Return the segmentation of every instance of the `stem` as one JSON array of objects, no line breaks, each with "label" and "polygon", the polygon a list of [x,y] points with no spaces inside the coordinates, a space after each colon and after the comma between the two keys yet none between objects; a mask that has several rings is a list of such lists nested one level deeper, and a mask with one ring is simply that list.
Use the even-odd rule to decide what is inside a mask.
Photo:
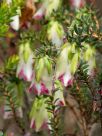
[{"label": "stem", "polygon": [[100,114],[101,126],[101,130],[102,128],[102,96],[101,94],[100,99],[101,103]]},{"label": "stem", "polygon": [[[73,113],[74,114],[76,118],[82,126],[83,128],[84,135],[87,136],[87,130],[86,125],[83,124],[87,124],[86,123],[85,119],[81,118],[81,121],[83,122],[80,122],[80,118],[78,117],[77,113],[72,105],[67,101],[66,102],[66,103]],[[80,112],[80,113],[82,113],[81,110],[82,111],[80,107]],[[81,114],[81,117],[83,117],[83,115]]]},{"label": "stem", "polygon": [[16,111],[14,105],[12,98],[12,97],[8,91],[5,91],[4,94],[4,96],[9,98],[10,106],[12,110],[13,116],[14,119],[18,127],[21,129],[22,133],[26,132],[25,131],[25,130],[21,123],[18,119],[17,114],[16,116]]}]

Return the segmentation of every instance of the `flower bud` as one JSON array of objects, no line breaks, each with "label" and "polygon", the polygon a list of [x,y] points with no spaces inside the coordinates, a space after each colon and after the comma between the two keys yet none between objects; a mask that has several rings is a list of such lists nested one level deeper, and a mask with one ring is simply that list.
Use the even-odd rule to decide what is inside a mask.
[{"label": "flower bud", "polygon": [[46,12],[46,17],[50,17],[50,15],[51,15],[53,11],[58,11],[56,10],[60,7],[61,3],[61,0],[48,0],[48,3],[47,0],[44,1],[49,4],[45,4],[47,5]]},{"label": "flower bud", "polygon": [[[71,68],[72,64],[71,66],[71,61],[68,56],[69,56],[69,55],[72,51],[71,52],[71,48],[70,44],[65,44],[62,48],[62,50],[57,60],[56,69],[56,78],[60,80],[65,87],[67,87],[67,86],[72,84],[72,80],[73,78],[72,74],[75,74],[73,73],[72,73]],[[71,59],[73,58],[71,57],[70,57]]]},{"label": "flower bud", "polygon": [[11,19],[12,21],[10,24],[13,29],[17,31],[18,29],[19,31],[20,24],[19,19],[19,15],[15,15],[17,16],[13,16]]},{"label": "flower bud", "polygon": [[73,8],[77,8],[77,9],[81,8],[85,5],[85,1],[83,0],[70,0],[70,4],[72,7]]},{"label": "flower bud", "polygon": [[37,11],[34,16],[34,19],[39,20],[43,18],[43,16],[46,16],[47,18],[51,16],[52,12],[57,10],[60,6],[61,4],[61,0],[44,0],[41,6]]},{"label": "flower bud", "polygon": [[64,31],[62,25],[60,24],[56,21],[52,21],[49,23],[49,27],[47,32],[48,34],[48,38],[52,43],[54,45],[57,47],[60,47],[63,43]]},{"label": "flower bud", "polygon": [[35,77],[37,82],[43,82],[45,85],[46,83],[46,85],[49,91],[50,89],[51,91],[52,83],[52,62],[50,58],[46,55],[46,56],[43,57],[38,60],[36,60],[35,65]]},{"label": "flower bud", "polygon": [[28,42],[27,43],[20,45],[19,52],[19,63],[17,69],[17,77],[20,77],[18,78],[23,79],[27,81],[31,81],[33,77],[33,67],[32,69],[33,61],[33,53],[31,49],[30,50],[30,46]]},{"label": "flower bud", "polygon": [[44,4],[42,4],[42,6],[38,9],[36,13],[35,13],[33,18],[37,20],[38,20],[42,19],[45,13],[46,8]]},{"label": "flower bud", "polygon": [[53,100],[55,107],[56,105],[55,110],[55,112],[57,112],[59,107],[64,106],[65,106],[65,103],[63,94],[63,90],[61,84],[57,79],[55,82],[55,87],[56,91],[54,93],[54,102]]},{"label": "flower bud", "polygon": [[[19,30],[20,24],[19,13],[20,15],[20,8],[18,8],[16,12],[17,12],[17,15],[16,15],[12,17],[11,18],[12,21],[10,23],[11,27],[15,30],[17,30],[15,31]],[[12,0],[6,0],[6,1],[9,6],[12,2]]]},{"label": "flower bud", "polygon": [[95,49],[89,45],[87,44],[85,44],[86,50],[84,54],[84,59],[86,62],[88,66],[87,70],[88,68],[87,74],[91,76],[95,75],[94,74],[94,68],[96,67],[95,58]]},{"label": "flower bud", "polygon": [[70,69],[69,71],[65,73],[58,78],[62,83],[65,87],[72,85],[73,81],[72,76],[70,72]]},{"label": "flower bud", "polygon": [[54,99],[54,104],[57,106],[64,106],[65,104],[65,103],[63,95],[63,91],[62,90],[58,90],[55,92]]},{"label": "flower bud", "polygon": [[47,127],[48,118],[48,114],[47,109],[46,110],[47,105],[44,98],[39,99],[37,98],[36,98],[33,104],[32,109],[30,113],[31,122],[30,127],[30,128],[34,128],[37,133],[43,126],[46,126],[44,125],[45,123]]},{"label": "flower bud", "polygon": [[35,76],[38,83],[41,79],[43,73],[44,67],[45,69],[44,64],[44,58],[40,58],[37,62],[36,60],[35,67]]},{"label": "flower bud", "polygon": [[44,94],[48,95],[49,93],[49,91],[46,86],[43,82],[38,83],[33,81],[30,86],[28,90],[30,91],[28,92],[34,92],[34,94],[39,95],[44,95]]}]

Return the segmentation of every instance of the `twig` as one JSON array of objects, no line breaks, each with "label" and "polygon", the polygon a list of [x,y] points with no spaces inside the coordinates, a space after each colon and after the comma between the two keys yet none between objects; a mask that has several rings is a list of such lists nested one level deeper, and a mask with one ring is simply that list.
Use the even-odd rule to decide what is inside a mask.
[{"label": "twig", "polygon": [[25,133],[25,130],[21,123],[18,119],[16,115],[16,111],[14,105],[12,98],[12,97],[8,91],[5,91],[4,94],[4,96],[9,98],[10,106],[12,110],[13,116],[14,119],[18,127],[21,129],[22,133]]},{"label": "twig", "polygon": [[[73,106],[67,101],[66,102],[67,106],[69,107],[75,116],[76,118],[82,126],[83,128],[84,135],[87,136],[87,130],[84,124],[85,124],[85,121],[82,117],[80,122],[80,119],[77,114]],[[80,114],[81,112],[81,107],[80,109]],[[83,117],[82,114],[81,116]],[[81,123],[81,121],[82,121],[82,122]]]}]

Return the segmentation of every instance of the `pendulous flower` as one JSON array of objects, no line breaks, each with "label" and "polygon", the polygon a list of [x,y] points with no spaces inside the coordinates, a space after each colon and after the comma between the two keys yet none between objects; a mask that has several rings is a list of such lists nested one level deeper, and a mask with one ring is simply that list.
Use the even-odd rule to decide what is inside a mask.
[{"label": "pendulous flower", "polygon": [[95,56],[96,52],[94,47],[92,47],[88,44],[85,43],[86,50],[83,56],[84,56],[84,59],[87,65],[88,65],[87,70],[87,74],[90,76],[94,76],[94,70],[96,66],[95,60]]},{"label": "pendulous flower", "polygon": [[65,102],[63,94],[63,88],[59,80],[56,80],[54,86],[55,86],[55,90],[56,90],[54,93],[54,101],[53,102],[55,106],[55,111],[53,112],[57,113],[59,111],[59,107],[65,106]]},{"label": "pendulous flower", "polygon": [[41,6],[37,11],[34,16],[34,19],[39,20],[43,18],[43,16],[47,17],[47,18],[51,16],[52,12],[57,10],[60,6],[61,4],[61,0],[44,0]]},{"label": "pendulous flower", "polygon": [[70,0],[70,3],[73,8],[77,8],[77,9],[81,8],[85,5],[85,1],[83,0]]},{"label": "pendulous flower", "polygon": [[39,131],[43,128],[47,128],[48,126],[49,114],[48,116],[47,107],[46,109],[47,105],[44,98],[39,98],[41,99],[37,98],[36,98],[33,104],[32,109],[30,115],[31,123],[30,124],[30,128],[34,128],[37,133]]},{"label": "pendulous flower", "polygon": [[15,30],[17,30],[15,31],[19,30],[20,24],[19,19],[19,15],[15,15],[17,16],[14,16],[11,18],[12,22],[10,22],[11,27]]},{"label": "pendulous flower", "polygon": [[[73,79],[73,75],[76,69],[75,69],[73,73],[72,70],[73,70],[71,66],[73,65],[71,65],[72,61],[70,61],[70,59],[68,57],[69,54],[72,53],[72,49],[71,51],[72,47],[69,45],[71,44],[65,44],[62,48],[61,52],[57,60],[56,67],[56,79],[59,79],[65,87],[66,87],[72,84]],[[76,63],[75,65],[77,65],[77,60]],[[72,57],[71,60],[73,59]]]},{"label": "pendulous flower", "polygon": [[42,4],[42,5],[37,11],[34,15],[33,18],[37,20],[41,20],[43,17],[45,13],[46,8],[44,4]]},{"label": "pendulous flower", "polygon": [[48,34],[48,38],[52,43],[54,45],[57,47],[61,47],[59,46],[63,45],[64,33],[64,31],[62,25],[56,21],[52,21],[49,23],[49,27],[47,32]]},{"label": "pendulous flower", "polygon": [[[17,30],[15,31],[19,30],[20,24],[20,18],[19,20],[20,12],[20,8],[18,6],[16,13],[17,11],[17,15],[16,15],[12,17],[11,18],[12,21],[10,23],[11,27],[15,30]],[[9,6],[12,2],[12,0],[6,0],[6,1]]]},{"label": "pendulous flower", "polygon": [[27,43],[20,45],[19,52],[19,61],[17,69],[17,77],[20,77],[18,78],[23,79],[27,81],[31,81],[33,77],[33,53],[31,49],[30,50],[30,45],[28,41]]},{"label": "pendulous flower", "polygon": [[29,88],[29,92],[34,92],[34,94],[38,95],[49,94],[49,91],[45,84],[43,82],[39,83],[33,81],[30,86]]}]

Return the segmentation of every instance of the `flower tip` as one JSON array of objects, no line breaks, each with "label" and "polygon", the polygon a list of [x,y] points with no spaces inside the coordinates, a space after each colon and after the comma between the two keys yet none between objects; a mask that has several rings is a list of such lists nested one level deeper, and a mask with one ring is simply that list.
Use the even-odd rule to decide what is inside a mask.
[{"label": "flower tip", "polygon": [[49,94],[49,90],[46,88],[45,84],[41,83],[41,94]]},{"label": "flower tip", "polygon": [[61,82],[65,87],[72,86],[73,82],[72,76],[69,74],[61,74],[63,75],[59,76],[58,80],[61,81]]},{"label": "flower tip", "polygon": [[43,15],[34,15],[34,19],[36,20],[40,20],[43,19]]},{"label": "flower tip", "polygon": [[31,119],[30,128],[35,129],[35,123],[34,119]]},{"label": "flower tip", "polygon": [[13,20],[10,24],[13,30],[14,29],[16,31],[18,31],[20,26],[19,25],[19,15],[15,15],[17,16],[12,17],[12,21]]},{"label": "flower tip", "polygon": [[59,102],[59,106],[65,106],[65,102],[61,100]]}]

